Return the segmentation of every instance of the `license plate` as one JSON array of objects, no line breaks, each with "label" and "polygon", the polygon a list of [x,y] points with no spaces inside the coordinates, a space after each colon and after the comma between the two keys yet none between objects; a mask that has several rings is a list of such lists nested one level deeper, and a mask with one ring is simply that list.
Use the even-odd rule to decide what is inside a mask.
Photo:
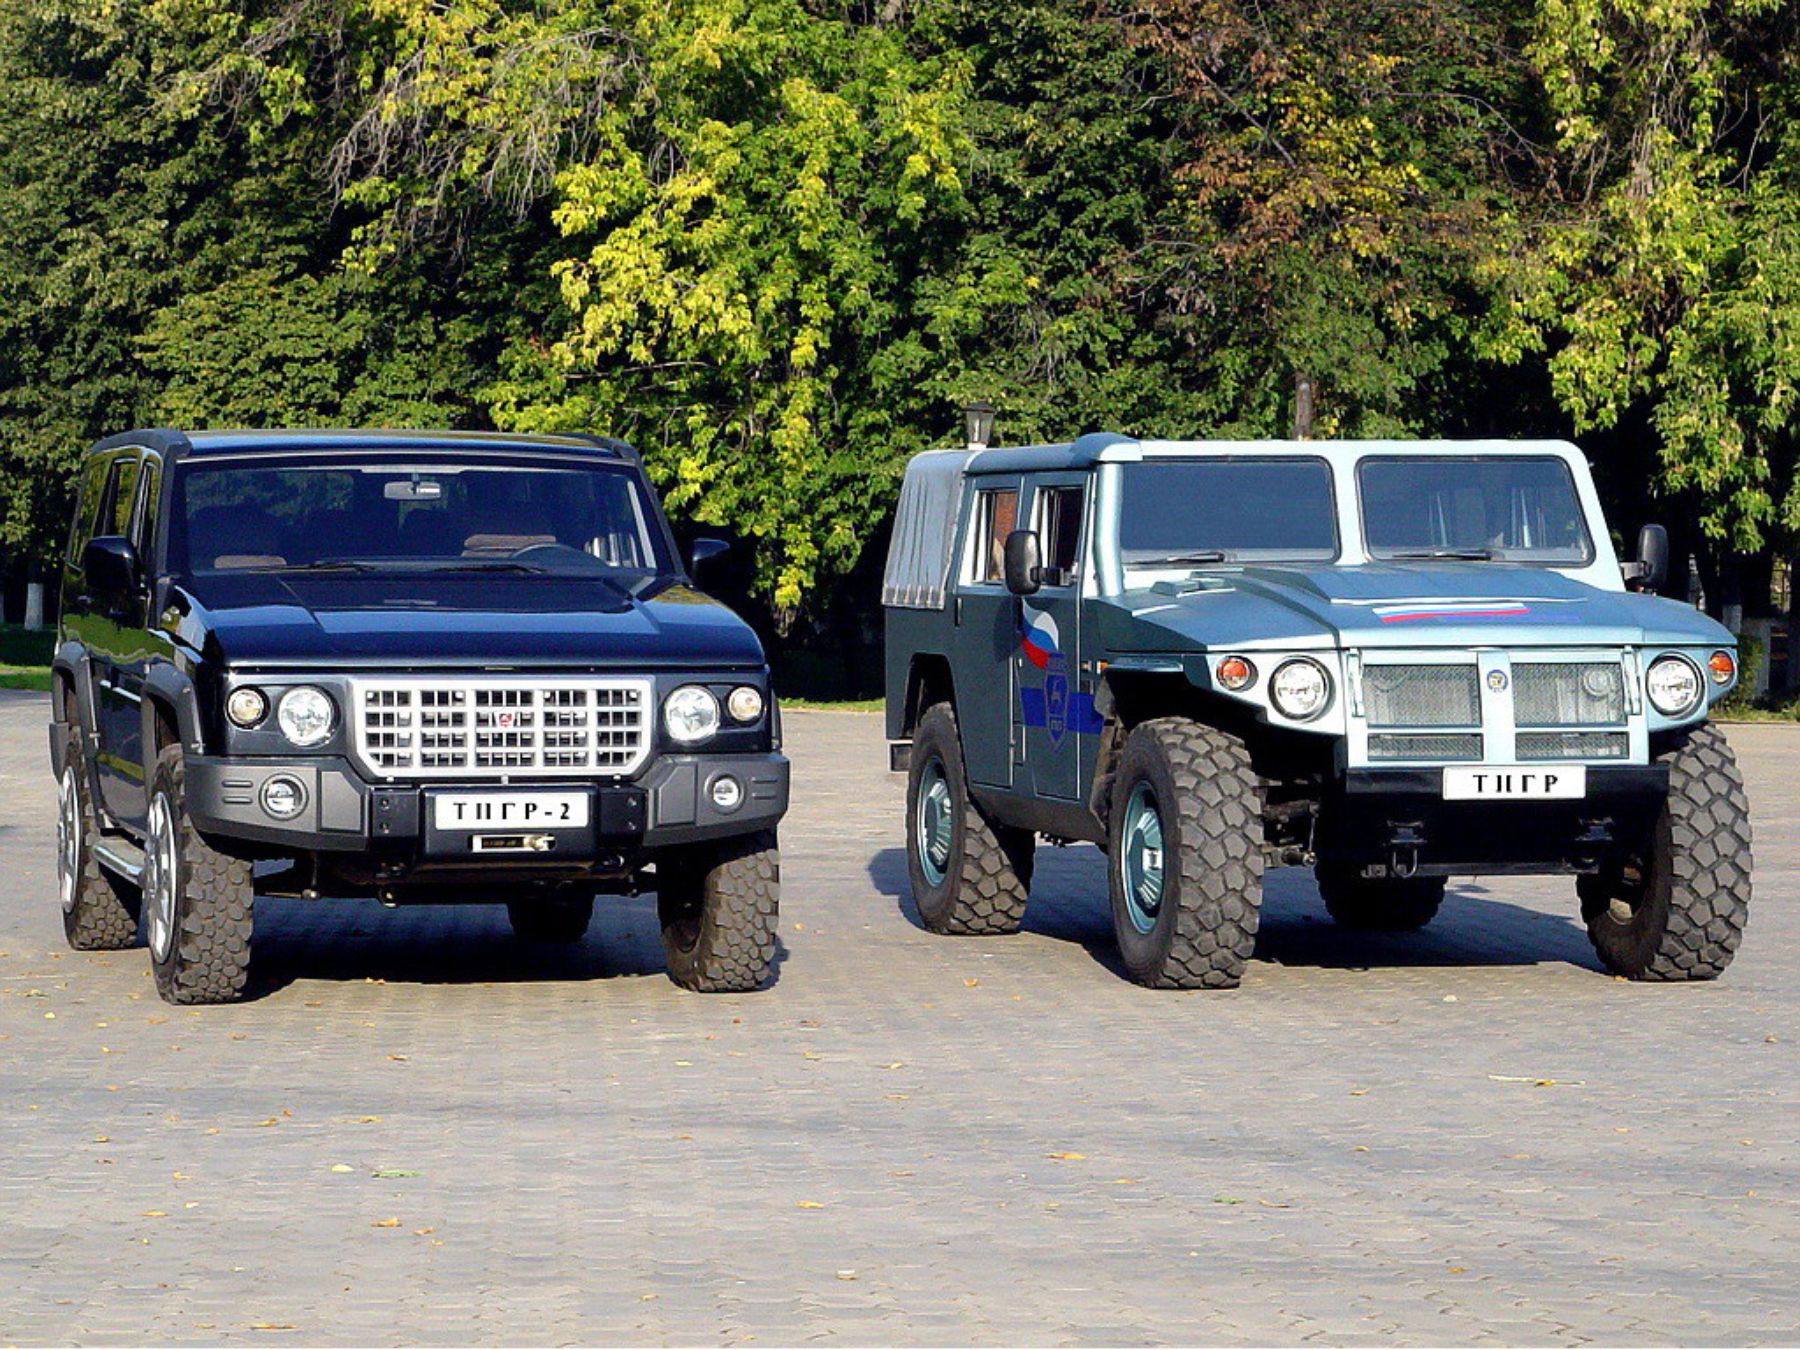
[{"label": "license plate", "polygon": [[518,793],[437,794],[434,799],[434,823],[438,830],[483,830],[523,827],[552,828],[583,828],[589,824],[589,795],[581,792],[522,792]]},{"label": "license plate", "polygon": [[1548,766],[1456,766],[1443,768],[1442,797],[1446,800],[1558,800],[1583,798],[1586,794],[1586,767],[1581,765],[1552,765]]}]

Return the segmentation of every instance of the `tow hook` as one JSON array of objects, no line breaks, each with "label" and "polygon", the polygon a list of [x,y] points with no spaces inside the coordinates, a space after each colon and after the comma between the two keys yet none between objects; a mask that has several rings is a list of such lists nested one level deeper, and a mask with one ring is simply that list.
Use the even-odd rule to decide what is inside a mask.
[{"label": "tow hook", "polygon": [[1603,818],[1584,819],[1582,832],[1572,843],[1572,860],[1579,869],[1587,870],[1597,866],[1600,858],[1614,841],[1612,818]]},{"label": "tow hook", "polygon": [[1392,876],[1401,879],[1408,879],[1416,875],[1419,867],[1419,851],[1426,843],[1421,824],[1417,822],[1393,824],[1390,842],[1389,871]]}]

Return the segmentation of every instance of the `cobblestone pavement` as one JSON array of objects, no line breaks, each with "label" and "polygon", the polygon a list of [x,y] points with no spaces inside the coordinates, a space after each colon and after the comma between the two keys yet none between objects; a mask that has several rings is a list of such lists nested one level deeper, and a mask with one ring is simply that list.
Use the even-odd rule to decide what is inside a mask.
[{"label": "cobblestone pavement", "polygon": [[573,953],[547,954],[514,943],[499,907],[384,910],[369,902],[258,905],[259,999],[242,1007],[176,1011],[155,999],[144,952],[85,955],[65,950],[57,920],[42,696],[5,695],[0,712],[0,1342],[1192,1342],[1793,1342],[1800,1334],[1797,1185],[1800,731],[1735,727],[1757,811],[1758,901],[1742,958],[1717,985],[1642,988],[1599,974],[1560,878],[1459,885],[1426,933],[1380,939],[1335,931],[1304,872],[1274,873],[1257,958],[1238,993],[1149,993],[1118,978],[1109,949],[1103,869],[1094,849],[1046,851],[1024,936],[952,940],[924,934],[905,899],[898,778],[887,776],[877,717],[791,715],[796,805],[784,832],[784,959],[774,988],[751,997],[695,997],[666,983],[649,899],[611,902]]}]

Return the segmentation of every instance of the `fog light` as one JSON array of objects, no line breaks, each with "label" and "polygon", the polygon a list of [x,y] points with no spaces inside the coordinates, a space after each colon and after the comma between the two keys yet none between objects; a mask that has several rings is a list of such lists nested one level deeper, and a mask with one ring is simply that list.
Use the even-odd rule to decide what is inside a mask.
[{"label": "fog light", "polygon": [[737,779],[728,775],[723,775],[713,781],[710,788],[710,797],[715,807],[722,812],[733,812],[741,805],[744,795],[743,787]]},{"label": "fog light", "polygon": [[253,687],[242,687],[233,691],[228,698],[226,709],[228,718],[235,726],[245,729],[254,728],[266,718],[268,711],[268,699],[261,690]]},{"label": "fog light", "polygon": [[297,779],[288,775],[275,775],[265,780],[259,794],[260,805],[267,815],[278,820],[290,820],[299,815],[306,805],[306,791]]}]

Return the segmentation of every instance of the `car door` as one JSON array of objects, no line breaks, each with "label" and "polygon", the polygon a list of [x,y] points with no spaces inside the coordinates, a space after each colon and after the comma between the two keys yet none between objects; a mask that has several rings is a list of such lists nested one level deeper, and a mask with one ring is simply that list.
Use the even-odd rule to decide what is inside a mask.
[{"label": "car door", "polygon": [[1092,720],[1091,695],[1082,691],[1080,675],[1081,560],[1087,498],[1085,475],[1046,474],[1027,480],[1023,519],[1038,536],[1043,575],[1040,590],[1019,600],[1019,638],[1013,661],[1018,694],[1014,704],[1027,773],[1035,796],[1073,800],[1080,796],[1080,735]]},{"label": "car door", "polygon": [[1023,753],[1013,718],[1015,652],[1019,643],[1018,599],[1007,590],[1003,576],[1004,539],[1018,524],[1023,479],[1018,475],[983,475],[971,478],[964,497],[962,543],[953,603],[953,662],[958,719],[966,770],[970,781],[989,787],[1010,788],[1014,781],[1014,760]]},{"label": "car door", "polygon": [[[86,604],[87,643],[94,689],[98,739],[97,767],[100,791],[107,813],[116,820],[138,823],[144,816],[144,773],[142,759],[141,704],[145,654],[146,597],[141,565],[139,583],[122,592],[101,594],[88,577]],[[94,529],[95,537],[132,537],[142,482],[143,454],[137,449],[117,451],[110,467]]]}]

